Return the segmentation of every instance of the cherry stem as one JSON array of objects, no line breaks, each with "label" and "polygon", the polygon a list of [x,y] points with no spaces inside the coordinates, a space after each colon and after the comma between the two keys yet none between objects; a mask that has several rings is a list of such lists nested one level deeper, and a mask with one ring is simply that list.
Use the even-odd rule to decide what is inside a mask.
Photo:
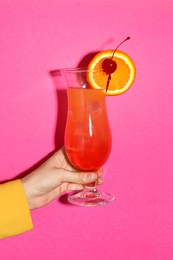
[{"label": "cherry stem", "polygon": [[113,59],[113,57],[116,51],[119,47],[121,44],[130,39],[130,37],[128,37],[120,43],[113,52],[112,57],[111,55],[111,59]]}]

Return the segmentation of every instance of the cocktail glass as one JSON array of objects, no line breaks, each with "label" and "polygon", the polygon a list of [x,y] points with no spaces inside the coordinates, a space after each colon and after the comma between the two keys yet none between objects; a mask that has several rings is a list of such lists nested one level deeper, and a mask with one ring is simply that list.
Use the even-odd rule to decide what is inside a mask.
[{"label": "cocktail glass", "polygon": [[[112,143],[110,127],[107,115],[105,95],[103,89],[93,89],[88,82],[87,76],[91,71],[84,69],[74,68],[76,69],[62,69],[61,72],[67,84],[68,108],[65,136],[65,147],[68,158],[74,167],[81,171],[89,172],[96,171],[104,165],[108,158],[111,150],[111,145]],[[69,194],[68,199],[69,202],[77,205],[86,206],[93,206],[106,204],[114,199],[114,196],[104,191],[98,190],[96,183],[93,183],[85,187],[85,189],[81,191],[74,191]]]}]

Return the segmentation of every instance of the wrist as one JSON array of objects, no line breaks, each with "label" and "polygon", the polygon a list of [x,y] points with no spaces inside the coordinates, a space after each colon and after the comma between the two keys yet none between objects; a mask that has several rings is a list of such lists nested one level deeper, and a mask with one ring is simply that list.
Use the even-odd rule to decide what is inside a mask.
[{"label": "wrist", "polygon": [[21,179],[22,184],[24,189],[25,194],[28,204],[28,206],[30,210],[33,209],[32,201],[30,192],[29,191],[28,183],[26,179],[25,178],[25,177]]}]

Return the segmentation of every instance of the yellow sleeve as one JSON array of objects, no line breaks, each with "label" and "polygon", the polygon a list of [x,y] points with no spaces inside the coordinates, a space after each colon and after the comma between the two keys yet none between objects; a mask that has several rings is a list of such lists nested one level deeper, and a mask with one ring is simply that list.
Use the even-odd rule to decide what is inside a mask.
[{"label": "yellow sleeve", "polygon": [[19,180],[10,181],[3,184],[0,184],[0,238],[4,238],[22,233],[31,230],[33,227],[30,212],[25,194],[25,193],[21,180],[17,179]]}]

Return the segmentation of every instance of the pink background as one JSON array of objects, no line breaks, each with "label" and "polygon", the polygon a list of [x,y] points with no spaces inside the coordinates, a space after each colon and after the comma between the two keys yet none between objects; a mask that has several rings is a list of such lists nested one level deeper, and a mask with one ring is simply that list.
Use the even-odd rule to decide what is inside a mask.
[{"label": "pink background", "polygon": [[76,259],[107,260],[173,260],[173,190],[172,186],[173,152],[173,87],[172,83],[173,67],[173,45],[172,28],[173,2],[169,0],[123,0],[119,1],[109,0],[62,0],[24,0],[3,0],[0,4],[0,154],[1,164],[0,181],[11,179],[22,173],[27,171],[55,149],[60,147],[63,143],[63,135],[64,123],[63,108],[66,104],[62,94],[59,90],[63,87],[63,82],[60,76],[51,76],[50,71],[65,67],[76,66],[84,56],[91,52],[114,47],[129,35],[131,39],[120,48],[131,56],[136,64],[137,72],[136,80],[132,88],[123,95],[116,97],[107,97],[107,103],[113,138],[113,146],[111,155],[104,168],[104,184],[102,188],[116,194],[116,200],[107,206],[86,208],[66,205],[57,199],[50,205],[32,212],[34,231],[0,241],[0,259],[6,260],[45,259],[71,260]]}]

